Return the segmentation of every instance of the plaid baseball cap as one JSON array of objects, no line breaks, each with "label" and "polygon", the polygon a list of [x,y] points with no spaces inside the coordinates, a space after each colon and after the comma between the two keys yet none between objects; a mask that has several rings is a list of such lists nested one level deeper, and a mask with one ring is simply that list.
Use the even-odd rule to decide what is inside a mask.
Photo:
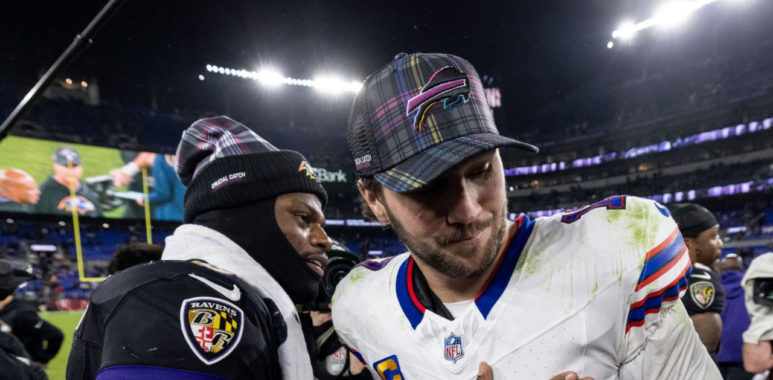
[{"label": "plaid baseball cap", "polygon": [[418,189],[454,166],[481,152],[501,147],[515,147],[533,153],[538,152],[538,148],[530,144],[499,135],[491,110],[487,103],[480,78],[472,65],[464,59],[454,55],[437,53],[399,53],[394,60],[368,77],[355,98],[349,118],[347,136],[349,148],[355,161],[356,173],[360,177],[373,176],[384,186],[396,192],[404,192]]},{"label": "plaid baseball cap", "polygon": [[182,182],[187,188],[184,201],[184,222],[188,223],[201,213],[215,209],[229,208],[276,197],[283,194],[295,192],[305,192],[319,196],[323,209],[327,201],[327,193],[302,154],[294,151],[279,149],[246,126],[225,116],[196,120],[183,134],[177,149],[175,171]]},{"label": "plaid baseball cap", "polygon": [[68,164],[75,166],[81,165],[81,158],[78,152],[74,149],[68,146],[60,146],[53,152],[52,159],[54,162],[63,166],[68,166]]}]

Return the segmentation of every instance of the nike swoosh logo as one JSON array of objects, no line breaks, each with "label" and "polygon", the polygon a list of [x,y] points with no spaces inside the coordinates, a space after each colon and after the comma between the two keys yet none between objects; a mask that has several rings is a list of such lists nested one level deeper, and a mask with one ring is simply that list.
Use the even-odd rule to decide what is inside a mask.
[{"label": "nike swoosh logo", "polygon": [[707,273],[695,273],[690,276],[691,277],[692,277],[700,279],[711,280],[711,276]]},{"label": "nike swoosh logo", "polygon": [[189,272],[189,276],[205,284],[232,301],[237,302],[241,297],[241,292],[239,288],[234,284],[232,289],[228,289],[209,280],[205,278],[199,276]]}]

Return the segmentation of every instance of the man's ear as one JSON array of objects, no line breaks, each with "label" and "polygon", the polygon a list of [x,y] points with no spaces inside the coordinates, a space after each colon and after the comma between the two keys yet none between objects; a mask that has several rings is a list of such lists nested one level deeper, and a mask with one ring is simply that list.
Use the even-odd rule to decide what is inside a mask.
[{"label": "man's ear", "polygon": [[693,249],[695,245],[695,239],[693,238],[687,237],[683,237],[683,238],[685,245],[689,251],[693,251]]},{"label": "man's ear", "polygon": [[387,216],[383,202],[383,196],[380,196],[377,192],[367,188],[363,185],[362,181],[358,180],[357,185],[361,195],[371,212],[376,219],[383,224],[388,225],[390,224],[389,218]]},{"label": "man's ear", "polygon": [[697,260],[695,246],[696,242],[694,238],[687,237],[683,237],[684,242],[686,247],[687,247],[689,257],[694,265]]}]

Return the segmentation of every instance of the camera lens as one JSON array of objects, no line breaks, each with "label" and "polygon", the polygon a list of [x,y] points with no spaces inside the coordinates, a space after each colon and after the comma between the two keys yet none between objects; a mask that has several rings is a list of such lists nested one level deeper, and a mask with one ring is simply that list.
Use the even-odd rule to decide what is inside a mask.
[{"label": "camera lens", "polygon": [[321,282],[324,292],[328,299],[331,298],[337,285],[348,273],[356,264],[354,261],[341,257],[335,257],[330,260],[326,268]]}]

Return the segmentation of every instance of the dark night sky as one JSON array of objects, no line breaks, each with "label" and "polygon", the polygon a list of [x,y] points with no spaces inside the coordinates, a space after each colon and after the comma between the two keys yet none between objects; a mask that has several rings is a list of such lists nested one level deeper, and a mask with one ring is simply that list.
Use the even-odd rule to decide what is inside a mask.
[{"label": "dark night sky", "polygon": [[[547,104],[559,102],[578,88],[598,80],[623,81],[640,75],[643,66],[669,65],[668,54],[721,54],[724,44],[753,43],[755,37],[773,35],[770,25],[771,1],[748,0],[746,5],[713,4],[698,12],[687,28],[673,35],[646,33],[634,45],[609,50],[605,47],[611,32],[623,17],[648,18],[658,2],[650,0],[606,0],[393,2],[357,1],[185,1],[129,0],[95,37],[95,43],[73,63],[64,74],[97,77],[103,99],[146,105],[152,90],[159,96],[161,107],[222,111],[222,97],[217,87],[203,85],[196,79],[207,63],[240,68],[254,68],[265,62],[280,66],[287,77],[308,78],[321,71],[333,71],[354,79],[362,79],[401,51],[443,51],[460,55],[471,61],[481,74],[493,76],[502,90],[507,119],[516,122],[534,117]],[[8,5],[0,17],[0,30],[4,57],[0,58],[0,80],[30,88],[41,71],[50,65],[101,8],[106,1],[29,0]],[[723,26],[735,34],[726,40]],[[256,91],[256,102],[263,96]]]}]

